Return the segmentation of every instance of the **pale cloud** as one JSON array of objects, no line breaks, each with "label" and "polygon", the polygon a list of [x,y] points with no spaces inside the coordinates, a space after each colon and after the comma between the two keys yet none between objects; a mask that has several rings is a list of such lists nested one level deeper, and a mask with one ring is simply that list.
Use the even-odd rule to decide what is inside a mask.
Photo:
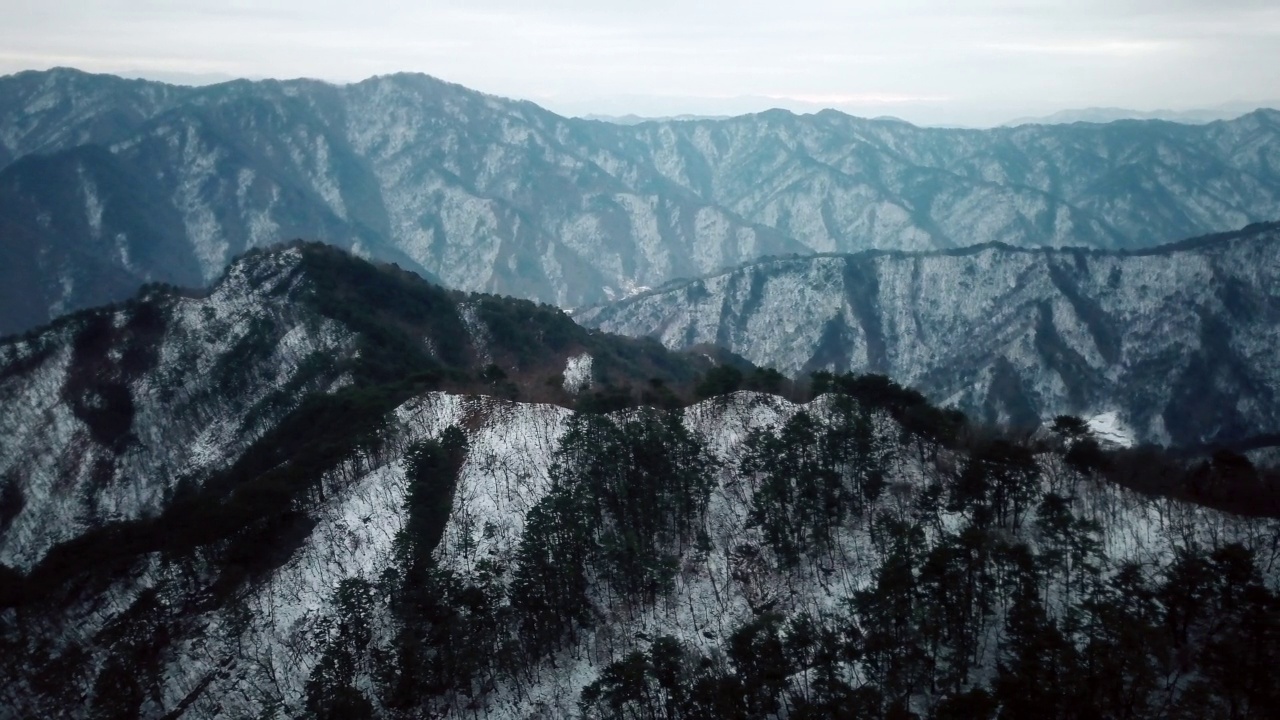
[{"label": "pale cloud", "polygon": [[782,105],[801,111],[828,104],[853,112],[879,113],[887,105],[908,119],[926,122],[986,123],[1068,107],[1121,104],[1139,109],[1203,107],[1234,100],[1268,100],[1280,89],[1280,6],[1272,0],[1007,0],[860,2],[856,0],[732,0],[617,2],[602,0],[447,0],[339,2],[335,0],[208,1],[204,0],[8,0],[0,30],[0,72],[67,64],[99,72],[134,72],[169,78],[181,73],[260,77],[316,77],[344,83],[388,72],[421,71],[492,93],[535,99],[565,113],[719,114]]},{"label": "pale cloud", "polygon": [[1074,40],[1035,42],[988,43],[980,46],[985,49],[1014,54],[1091,56],[1106,57],[1127,57],[1177,51],[1178,44],[1172,41],[1138,40],[1078,39]]},{"label": "pale cloud", "polygon": [[896,105],[916,103],[932,103],[945,102],[950,99],[945,96],[926,96],[871,94],[837,94],[830,94],[764,95],[767,99],[776,100],[794,101],[800,103],[814,105],[822,105],[834,107],[846,105]]}]

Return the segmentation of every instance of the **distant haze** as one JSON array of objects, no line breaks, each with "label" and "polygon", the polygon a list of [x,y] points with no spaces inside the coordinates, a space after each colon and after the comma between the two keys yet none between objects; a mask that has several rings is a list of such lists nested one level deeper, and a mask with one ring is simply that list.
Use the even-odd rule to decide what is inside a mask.
[{"label": "distant haze", "polygon": [[922,124],[990,125],[1072,109],[1122,107],[1144,112],[1202,110],[1229,113],[1271,103],[1280,85],[1280,4],[1270,0],[980,0],[962,3],[928,0],[877,3],[824,0],[611,3],[603,0],[547,0],[543,2],[432,0],[417,2],[306,0],[8,0],[0,30],[0,73],[65,66],[187,83],[204,83],[235,77],[312,77],[341,82],[397,71],[420,71],[491,93],[529,99],[566,115],[731,115],[779,106],[802,112],[829,106],[863,116],[891,115]]}]

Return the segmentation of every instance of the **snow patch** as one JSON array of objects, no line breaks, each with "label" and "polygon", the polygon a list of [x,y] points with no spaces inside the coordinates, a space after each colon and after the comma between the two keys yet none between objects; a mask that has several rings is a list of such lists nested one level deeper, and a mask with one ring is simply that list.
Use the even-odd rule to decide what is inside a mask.
[{"label": "snow patch", "polygon": [[592,377],[592,356],[586,352],[582,354],[568,358],[563,375],[563,388],[573,394],[590,389]]},{"label": "snow patch", "polygon": [[476,351],[478,360],[483,364],[488,364],[491,360],[489,349],[491,342],[486,325],[480,317],[478,311],[478,305],[474,303],[459,304],[459,314]]},{"label": "snow patch", "polygon": [[1110,411],[1090,418],[1087,422],[1088,428],[1100,445],[1105,447],[1122,448],[1132,447],[1135,443],[1133,432],[1120,418],[1117,411]]},{"label": "snow patch", "polygon": [[79,167],[78,172],[84,194],[86,209],[86,215],[91,235],[95,240],[101,236],[104,206],[98,194],[96,186],[92,180],[88,178],[83,167]]}]

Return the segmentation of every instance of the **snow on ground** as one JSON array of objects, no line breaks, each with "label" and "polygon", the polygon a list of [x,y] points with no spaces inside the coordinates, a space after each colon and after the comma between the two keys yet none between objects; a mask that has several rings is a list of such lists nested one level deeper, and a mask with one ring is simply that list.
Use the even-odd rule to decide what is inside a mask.
[{"label": "snow on ground", "polygon": [[592,378],[592,356],[586,352],[582,354],[568,358],[563,375],[563,386],[565,390],[573,394],[590,389]]},{"label": "snow on ground", "polygon": [[[173,662],[164,695],[168,708],[206,681],[211,683],[187,711],[190,718],[259,714],[265,705],[279,702],[285,715],[298,712],[336,587],[344,578],[359,577],[374,583],[393,560],[395,536],[401,526],[406,485],[401,457],[413,441],[438,436],[452,424],[464,429],[470,444],[436,561],[464,578],[476,573],[479,560],[493,560],[511,574],[526,514],[547,491],[556,448],[573,412],[560,407],[433,392],[414,398],[397,409],[384,451],[349,464],[326,478],[326,502],[306,543],[285,565],[239,600],[252,619],[240,630],[227,610],[213,614],[200,637],[184,641]],[[815,615],[836,612],[844,600],[871,581],[878,561],[864,519],[851,519],[827,555],[806,560],[786,574],[774,569],[759,531],[748,526],[753,482],[736,472],[746,438],[753,430],[779,426],[802,409],[822,418],[831,406],[826,397],[802,406],[774,396],[743,392],[699,403],[682,411],[685,424],[702,438],[720,465],[705,519],[710,547],[685,549],[672,593],[651,606],[621,603],[593,585],[594,624],[549,664],[532,669],[532,682],[516,693],[500,686],[477,708],[478,718],[575,717],[580,692],[608,664],[666,634],[707,654],[721,646],[736,627],[766,605],[787,615],[805,611]],[[1171,501],[1147,501],[1114,486],[1082,483],[1073,485],[1079,514],[1101,522],[1104,546],[1116,559],[1130,558],[1148,565],[1168,556],[1174,547],[1190,542],[1219,543],[1236,539],[1264,548],[1276,522],[1244,520]],[[878,509],[893,513],[908,513],[913,496],[939,472],[925,462],[924,455],[899,441],[899,428],[889,417],[872,415],[889,484]],[[1045,456],[1045,483],[1076,482],[1057,456]],[[959,527],[960,518],[947,516],[943,526]]]},{"label": "snow on ground", "polygon": [[461,303],[458,307],[460,316],[466,328],[472,344],[477,354],[477,360],[484,365],[491,361],[489,351],[491,341],[485,324],[479,316],[477,303]]},{"label": "snow on ground", "polygon": [[[1280,366],[1272,349],[1280,342],[1280,325],[1261,316],[1236,319],[1220,300],[1227,287],[1265,305],[1280,285],[1280,245],[1272,232],[1233,241],[1139,255],[1096,255],[1076,266],[1074,251],[1028,253],[993,247],[933,255],[824,256],[770,259],[688,282],[670,284],[631,300],[579,310],[574,319],[587,326],[632,337],[652,337],[674,350],[711,342],[788,375],[803,374],[816,359],[835,371],[880,372],[975,417],[986,417],[990,390],[1015,374],[1030,412],[1049,419],[1059,414],[1089,416],[1117,409],[1127,427],[1114,427],[1113,443],[1129,438],[1163,444],[1198,444],[1216,431],[1200,422],[1182,422],[1166,428],[1163,418],[1171,412],[1182,416],[1190,405],[1172,389],[1195,376],[1190,360],[1206,348],[1205,312],[1233,329],[1214,356],[1248,368],[1263,384],[1280,385]],[[1229,411],[1244,427],[1267,428],[1280,425],[1275,405],[1256,401],[1236,383],[1219,389],[1238,400]],[[1050,337],[1080,362],[1070,370],[1059,367],[1043,341]],[[829,343],[838,328],[843,341]]]},{"label": "snow on ground", "polygon": [[[793,572],[780,573],[772,568],[759,531],[748,526],[752,492],[749,481],[736,473],[745,440],[752,430],[779,426],[801,409],[822,417],[831,408],[827,397],[801,407],[774,396],[743,392],[701,403],[684,410],[685,424],[702,437],[720,464],[719,478],[708,505],[706,529],[711,541],[708,552],[685,551],[672,594],[651,606],[632,606],[603,595],[600,586],[593,588],[594,624],[583,631],[577,644],[556,656],[554,666],[540,669],[519,700],[500,689],[489,700],[481,715],[491,718],[574,717],[581,688],[595,680],[602,668],[666,634],[709,655],[723,645],[735,629],[766,605],[787,615],[805,611],[817,616],[838,611],[844,600],[871,582],[879,560],[871,545],[867,520],[854,520],[843,530],[828,556],[803,561]],[[1114,559],[1132,559],[1149,566],[1168,557],[1173,548],[1191,542],[1210,544],[1238,540],[1257,546],[1274,527],[1171,501],[1145,501],[1117,487],[1089,485],[1078,487],[1080,514],[1098,521],[1104,529],[1101,541]],[[889,483],[880,508],[903,514],[931,476],[922,459],[898,443],[898,426],[885,415],[875,415],[875,424]],[[486,555],[511,568],[519,539],[517,533],[507,533],[487,546]],[[521,522],[514,504],[491,503],[498,524],[506,528]],[[447,532],[456,537],[459,527],[485,522],[478,515],[454,516]],[[438,556],[448,566],[464,571],[468,563],[443,545]],[[1055,455],[1046,459],[1045,482],[1066,472]],[[489,484],[473,489],[465,479],[459,493],[496,497]],[[955,531],[962,523],[960,516],[946,515],[943,526]],[[994,647],[985,648],[980,661],[994,668]],[[527,508],[536,500],[536,488],[519,498]],[[492,448],[501,454],[526,452],[523,446],[507,449]],[[534,465],[549,462],[545,456],[533,461]]]},{"label": "snow on ground", "polygon": [[1132,447],[1135,443],[1133,432],[1120,418],[1118,411],[1109,411],[1090,418],[1087,422],[1089,430],[1103,447],[1120,448]]},{"label": "snow on ground", "polygon": [[[546,491],[551,458],[570,412],[556,406],[512,403],[485,397],[462,396],[436,392],[411,399],[395,411],[395,429],[386,455],[363,458],[332,473],[326,481],[328,501],[319,513],[308,542],[276,573],[242,600],[255,620],[242,633],[229,632],[222,615],[210,624],[209,643],[222,642],[237,660],[233,671],[216,679],[194,708],[197,718],[233,711],[256,716],[265,702],[288,703],[305,697],[305,682],[317,657],[315,646],[335,589],[341,581],[354,576],[375,583],[392,560],[394,539],[401,526],[406,483],[401,457],[412,441],[439,436],[451,424],[466,428],[470,444],[448,525],[437,554],[442,565],[464,573],[472,572],[475,562],[501,548],[514,548],[518,542],[525,514]],[[207,662],[183,662],[183,674],[171,676],[165,696],[180,699],[206,677]],[[214,657],[217,651],[202,647],[201,654]],[[337,479],[353,473],[356,479],[346,482]]]},{"label": "snow on ground", "polygon": [[[827,556],[802,562],[793,572],[776,572],[758,530],[748,527],[753,487],[736,472],[745,441],[753,430],[778,427],[802,409],[823,417],[831,407],[827,397],[801,407],[772,395],[742,392],[694,405],[684,410],[685,425],[702,438],[719,464],[718,477],[708,505],[705,529],[711,542],[707,552],[686,548],[671,595],[650,606],[621,603],[594,585],[592,592],[595,620],[574,645],[558,654],[553,665],[535,669],[533,683],[522,688],[520,699],[501,688],[488,699],[482,715],[490,718],[573,717],[582,687],[595,680],[602,668],[662,636],[671,636],[707,655],[718,651],[738,627],[767,605],[784,614],[808,612],[816,616],[840,611],[842,601],[871,582],[878,560],[869,542],[867,522],[858,520],[846,527]],[[548,418],[533,418],[518,405],[500,406],[510,419],[497,426],[486,427],[478,437],[498,432],[511,440],[495,446],[486,439],[473,445],[444,541],[436,554],[441,564],[464,574],[473,570],[476,556],[493,559],[506,568],[514,567],[523,515],[546,490],[545,478],[554,448],[553,433],[536,433],[543,439],[532,453],[527,440],[531,426]],[[898,487],[897,494],[887,493],[886,506],[903,513],[911,493],[923,485],[925,475],[916,457],[904,452],[893,453],[899,428],[888,416],[876,415],[890,485]],[[460,540],[477,537],[476,527],[493,526],[483,533],[479,549]],[[528,478],[522,483],[511,484],[512,466]],[[476,463],[497,469],[497,473],[477,472]],[[562,424],[568,413],[555,418]]]},{"label": "snow on ground", "polygon": [[[0,394],[10,400],[0,421],[0,477],[22,478],[24,505],[0,539],[0,563],[28,570],[56,543],[70,539],[100,521],[131,520],[159,512],[169,492],[182,476],[196,477],[230,461],[255,439],[257,430],[243,425],[257,401],[285,387],[310,355],[342,357],[354,351],[354,335],[330,319],[309,320],[281,309],[281,296],[296,284],[300,254],[295,248],[252,263],[235,263],[207,298],[165,298],[166,331],[157,348],[155,368],[129,385],[133,414],[131,425],[133,440],[122,453],[101,445],[65,400],[77,326],[69,325],[50,330],[40,342],[55,349],[26,372],[0,379]],[[261,325],[279,325],[274,346],[245,376],[237,395],[220,385],[221,369],[233,364],[239,343]],[[35,350],[0,345],[0,357],[16,359]],[[117,327],[127,320],[127,311],[119,310],[111,318]]]}]

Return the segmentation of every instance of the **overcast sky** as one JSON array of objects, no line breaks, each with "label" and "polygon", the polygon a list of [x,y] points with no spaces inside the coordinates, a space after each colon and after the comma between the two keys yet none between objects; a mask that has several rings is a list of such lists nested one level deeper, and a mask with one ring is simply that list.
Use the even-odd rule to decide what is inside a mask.
[{"label": "overcast sky", "polygon": [[3,0],[0,28],[0,73],[59,66],[191,81],[231,77],[311,77],[342,82],[398,71],[424,72],[483,91],[529,99],[565,114],[727,114],[780,106],[803,111],[826,105],[865,115],[894,115],[920,123],[993,124],[1015,117],[1092,106],[1118,106],[1143,110],[1273,102],[1280,94],[1280,0],[899,0],[890,3],[849,0],[641,0],[419,0],[415,2],[300,0]]}]

